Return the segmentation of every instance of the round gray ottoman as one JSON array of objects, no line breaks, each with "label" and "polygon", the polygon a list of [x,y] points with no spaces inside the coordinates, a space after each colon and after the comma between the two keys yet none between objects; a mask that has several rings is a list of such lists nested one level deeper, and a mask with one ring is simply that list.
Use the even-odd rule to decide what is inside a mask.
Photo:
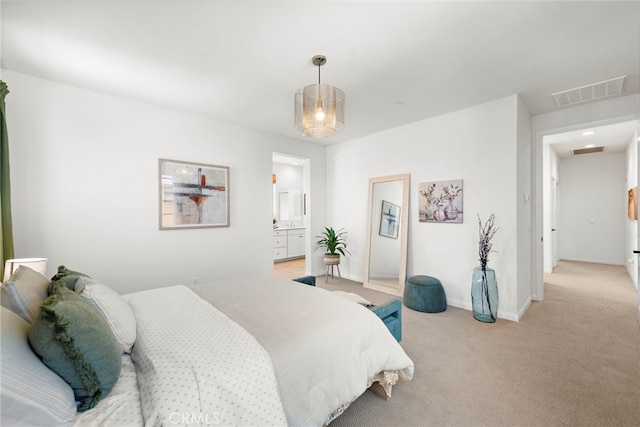
[{"label": "round gray ottoman", "polygon": [[405,306],[416,311],[431,313],[438,313],[446,310],[447,304],[444,289],[440,281],[436,278],[424,275],[416,275],[407,279],[405,284],[403,301]]}]

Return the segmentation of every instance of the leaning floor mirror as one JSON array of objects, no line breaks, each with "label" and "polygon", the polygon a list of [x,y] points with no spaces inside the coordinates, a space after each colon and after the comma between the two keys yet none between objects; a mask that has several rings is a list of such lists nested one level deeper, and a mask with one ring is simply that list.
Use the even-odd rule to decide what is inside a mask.
[{"label": "leaning floor mirror", "polygon": [[369,199],[368,220],[364,277],[364,287],[373,289],[402,297],[406,275],[408,213],[410,178],[409,173],[390,176],[373,178],[369,179]]}]

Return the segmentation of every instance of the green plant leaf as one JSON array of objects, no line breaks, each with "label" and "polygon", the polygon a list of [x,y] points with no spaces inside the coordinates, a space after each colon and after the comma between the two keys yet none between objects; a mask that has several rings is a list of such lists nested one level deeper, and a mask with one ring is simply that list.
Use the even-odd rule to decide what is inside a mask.
[{"label": "green plant leaf", "polygon": [[315,237],[317,239],[315,249],[324,248],[327,254],[333,254],[339,253],[346,256],[346,253],[351,253],[346,248],[346,242],[344,238],[346,233],[343,229],[335,230],[331,227],[324,227],[324,232],[320,235]]}]

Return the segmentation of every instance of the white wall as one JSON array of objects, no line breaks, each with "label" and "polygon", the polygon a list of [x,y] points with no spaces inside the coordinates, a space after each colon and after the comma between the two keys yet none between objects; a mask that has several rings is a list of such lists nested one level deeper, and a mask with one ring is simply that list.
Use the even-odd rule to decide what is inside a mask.
[{"label": "white wall", "polygon": [[[342,274],[355,280],[362,280],[366,236],[368,180],[373,177],[411,173],[409,220],[408,275],[423,274],[435,276],[442,281],[450,305],[471,309],[470,288],[472,271],[478,264],[477,244],[478,236],[477,212],[485,221],[492,212],[496,214],[496,225],[501,227],[494,240],[495,253],[490,256],[489,266],[496,269],[500,296],[499,316],[516,320],[519,309],[517,295],[520,289],[517,257],[530,254],[518,254],[518,236],[528,219],[517,218],[524,202],[522,191],[527,185],[526,179],[519,182],[518,164],[530,161],[527,151],[528,135],[521,140],[517,126],[527,114],[518,111],[518,97],[514,95],[488,103],[328,147],[327,158],[328,224],[348,230],[349,248],[353,255],[343,260]],[[464,191],[464,224],[418,223],[418,182],[463,179]],[[522,288],[530,289],[530,282],[525,278]]]},{"label": "white wall", "polygon": [[559,170],[560,205],[559,210],[558,238],[560,259],[620,265],[624,265],[624,227],[626,214],[625,165],[625,153],[604,153],[602,154],[590,154],[560,159]]},{"label": "white wall", "polygon": [[[273,151],[311,159],[311,194],[318,202],[311,207],[311,232],[318,234],[325,222],[325,147],[244,128],[235,125],[95,93],[5,70],[2,77],[11,91],[6,99],[10,150],[15,248],[17,257],[42,256],[49,258],[49,274],[60,264],[85,272],[124,293],[152,287],[190,282],[197,276],[201,282],[241,274],[263,274],[272,272],[272,155]],[[159,231],[158,226],[158,157],[230,166],[231,227]],[[321,261],[318,257],[311,268],[321,271]]]},{"label": "white wall", "polygon": [[532,253],[531,249],[533,204],[531,202],[532,183],[531,176],[531,160],[532,154],[531,131],[531,117],[521,98],[517,97],[517,167],[516,171],[517,185],[517,191],[515,201],[517,211],[517,277],[516,281],[517,289],[517,300],[516,307],[518,311],[518,318],[522,317],[532,300],[532,286],[531,275]]}]

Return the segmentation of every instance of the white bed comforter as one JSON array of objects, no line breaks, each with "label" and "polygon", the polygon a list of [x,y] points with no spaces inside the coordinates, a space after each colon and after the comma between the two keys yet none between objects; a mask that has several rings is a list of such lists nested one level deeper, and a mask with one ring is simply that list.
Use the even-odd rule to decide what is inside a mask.
[{"label": "white bed comforter", "polygon": [[235,321],[255,337],[269,353],[276,372],[281,398],[289,426],[321,426],[330,422],[363,393],[380,372],[388,372],[392,376],[409,379],[413,376],[414,364],[376,315],[365,307],[322,289],[275,277],[261,276],[228,279],[194,286],[194,291]]},{"label": "white bed comforter", "polygon": [[247,331],[184,286],[173,286],[134,293],[126,296],[135,314],[137,322],[137,339],[131,355],[136,367],[144,422],[145,426],[176,425],[240,425],[281,426],[287,423],[280,398],[274,370],[268,353]]}]

